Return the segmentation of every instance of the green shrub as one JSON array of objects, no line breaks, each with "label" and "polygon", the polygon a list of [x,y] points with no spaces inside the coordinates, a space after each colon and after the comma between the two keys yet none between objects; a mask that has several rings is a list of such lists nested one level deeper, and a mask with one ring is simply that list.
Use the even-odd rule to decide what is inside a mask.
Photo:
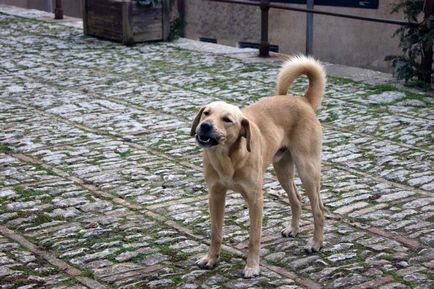
[{"label": "green shrub", "polygon": [[433,23],[434,15],[427,18],[424,17],[425,0],[400,0],[390,13],[396,13],[402,10],[407,21],[418,24],[413,26],[402,26],[395,31],[394,36],[400,36],[400,47],[403,53],[402,55],[390,55],[385,58],[386,61],[391,61],[394,68],[396,77],[400,79],[404,79],[406,83],[415,84],[419,86],[430,86],[432,73],[432,50],[434,34]]}]

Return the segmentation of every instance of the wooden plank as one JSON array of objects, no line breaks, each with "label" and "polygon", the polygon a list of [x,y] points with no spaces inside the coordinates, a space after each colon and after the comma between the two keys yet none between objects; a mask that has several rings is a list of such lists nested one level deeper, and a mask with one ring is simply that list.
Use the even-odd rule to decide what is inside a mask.
[{"label": "wooden plank", "polygon": [[162,17],[160,14],[159,16],[149,17],[139,17],[141,18],[136,17],[132,19],[131,20],[131,24],[134,26],[138,26],[138,28],[145,27],[143,28],[147,28],[144,26],[151,25],[159,25],[161,29]]},{"label": "wooden plank", "polygon": [[117,41],[122,41],[122,35],[121,24],[119,20],[121,18],[113,17],[114,16],[103,18],[99,16],[94,17],[90,14],[88,18],[88,34],[94,36]]},{"label": "wooden plank", "polygon": [[122,42],[127,45],[131,45],[134,41],[133,34],[131,30],[130,19],[130,15],[131,7],[130,3],[126,3],[124,2],[122,6],[122,34],[123,34],[122,38]]},{"label": "wooden plank", "polygon": [[147,9],[143,8],[143,10],[139,10],[135,9],[133,10],[130,16],[133,18],[138,18],[150,16],[150,17],[161,16],[162,14],[162,9]]},{"label": "wooden plank", "polygon": [[115,14],[119,14],[117,13],[121,11],[121,6],[109,6],[95,5],[92,5],[88,6],[88,11],[92,11],[102,16],[106,16],[107,14],[105,13]]},{"label": "wooden plank", "polygon": [[88,8],[98,9],[105,8],[103,9],[108,8],[115,9],[121,7],[122,3],[120,2],[102,1],[97,1],[87,0],[88,4]]},{"label": "wooden plank", "polygon": [[121,7],[122,3],[104,0],[87,0],[87,22],[88,22],[87,26],[88,34],[94,36],[106,39],[117,41],[122,41],[122,35],[121,18],[122,20]]},{"label": "wooden plank", "polygon": [[150,41],[155,41],[163,39],[162,25],[162,5],[160,1],[156,6],[152,8],[140,6],[135,4],[131,4],[132,8],[132,15],[130,16],[132,20],[132,29],[135,42]]},{"label": "wooden plank", "polygon": [[135,34],[134,39],[135,42],[139,42],[156,41],[161,41],[162,39],[162,31],[160,30],[155,30],[153,31],[148,31],[145,33],[139,33]]},{"label": "wooden plank", "polygon": [[[143,34],[150,33],[154,35],[156,34],[160,35],[160,40],[162,36],[162,32],[160,23],[153,23],[155,24],[151,24],[144,27],[136,26],[133,27],[133,33],[134,35],[139,34]],[[153,40],[155,40],[154,37]]]},{"label": "wooden plank", "polygon": [[[107,25],[116,29],[121,29],[121,19],[120,15],[108,15],[103,17],[90,11],[89,13],[88,11],[88,22],[93,21],[93,25],[98,25],[99,22],[102,25]],[[103,27],[101,28],[105,28],[107,27]]]}]

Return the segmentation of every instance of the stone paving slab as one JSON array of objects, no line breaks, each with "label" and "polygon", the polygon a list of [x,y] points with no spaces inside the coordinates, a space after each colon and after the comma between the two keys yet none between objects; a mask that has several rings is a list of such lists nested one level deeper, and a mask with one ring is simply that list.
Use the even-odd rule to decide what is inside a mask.
[{"label": "stone paving slab", "polygon": [[21,245],[6,238],[0,234],[0,268],[1,288],[78,288],[88,288],[73,278],[65,274],[60,270],[46,261],[40,258]]},{"label": "stone paving slab", "polygon": [[[301,232],[296,239],[282,239],[279,232],[288,224],[291,213],[285,196],[271,170],[265,176],[264,189],[265,195],[261,277],[249,280],[240,278],[247,244],[248,216],[244,202],[238,194],[229,194],[226,206],[224,245],[220,265],[210,272],[194,267],[195,259],[206,251],[210,232],[206,188],[201,172],[200,150],[189,136],[190,124],[199,107],[214,100],[224,100],[243,107],[273,92],[280,61],[254,61],[251,53],[223,47],[204,47],[185,40],[169,43],[140,44],[130,47],[83,36],[78,26],[48,21],[35,12],[0,5],[0,183],[0,261],[0,288],[345,288],[430,288],[433,280],[434,254],[434,180],[432,150],[433,116],[434,100],[429,95],[400,89],[388,84],[374,85],[345,78],[329,76],[324,102],[318,114],[324,128],[323,169],[321,194],[327,210],[325,246],[318,254],[306,255],[302,249],[312,232],[312,218],[307,197],[303,195]],[[290,88],[293,93],[302,94],[308,80],[301,78]],[[295,181],[302,193],[300,181]]]}]

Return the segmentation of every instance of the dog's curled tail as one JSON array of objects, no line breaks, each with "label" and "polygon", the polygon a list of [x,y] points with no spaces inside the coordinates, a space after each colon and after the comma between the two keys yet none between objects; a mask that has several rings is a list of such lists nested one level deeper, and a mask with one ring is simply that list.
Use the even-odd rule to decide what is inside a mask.
[{"label": "dog's curled tail", "polygon": [[286,95],[293,81],[301,75],[306,75],[309,80],[309,85],[307,90],[303,96],[315,111],[320,104],[325,90],[326,78],[326,74],[322,65],[312,57],[308,57],[300,55],[287,60],[282,66],[279,73],[277,81],[277,95]]}]

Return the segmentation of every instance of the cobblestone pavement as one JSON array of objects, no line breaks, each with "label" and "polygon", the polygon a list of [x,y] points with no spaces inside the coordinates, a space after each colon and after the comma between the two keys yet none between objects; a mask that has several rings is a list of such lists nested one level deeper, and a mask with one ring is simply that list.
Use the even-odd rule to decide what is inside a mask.
[{"label": "cobblestone pavement", "polygon": [[[247,243],[248,215],[243,199],[238,194],[229,194],[226,209],[224,248],[219,266],[211,272],[194,267],[195,259],[206,251],[210,226],[207,208],[207,193],[201,173],[200,151],[188,134],[192,118],[201,105],[219,99],[243,106],[272,93],[279,63],[245,63],[237,58],[181,48],[177,43],[144,44],[128,47],[83,36],[81,29],[34,19],[13,16],[3,9],[0,18],[0,288],[332,288],[432,288],[434,263],[434,229],[433,116],[434,102],[430,96],[399,90],[390,85],[372,85],[329,76],[326,95],[319,117],[324,127],[322,194],[327,210],[324,249],[318,253],[306,256],[302,247],[312,233],[312,217],[305,194],[300,235],[294,239],[282,239],[279,232],[289,222],[290,210],[282,190],[270,171],[266,176],[261,276],[247,281],[241,277]],[[301,78],[293,88],[293,93],[302,93],[307,81]]]}]

